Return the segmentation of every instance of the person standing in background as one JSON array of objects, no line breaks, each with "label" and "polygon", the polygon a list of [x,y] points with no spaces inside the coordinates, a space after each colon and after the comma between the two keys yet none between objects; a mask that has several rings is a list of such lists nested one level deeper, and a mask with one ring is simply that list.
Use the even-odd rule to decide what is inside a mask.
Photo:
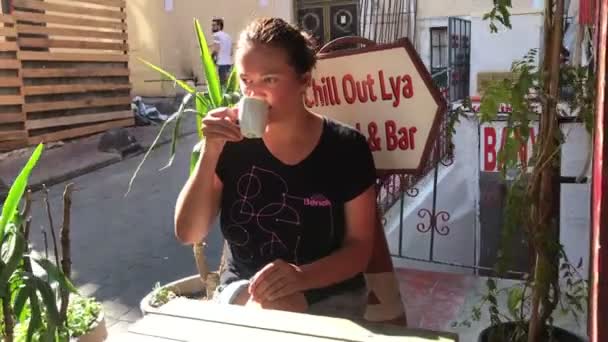
[{"label": "person standing in background", "polygon": [[233,50],[231,37],[227,33],[223,31],[224,25],[224,20],[220,18],[214,18],[212,21],[213,43],[212,52],[216,63],[221,84],[225,85],[229,76],[232,66],[232,60]]}]

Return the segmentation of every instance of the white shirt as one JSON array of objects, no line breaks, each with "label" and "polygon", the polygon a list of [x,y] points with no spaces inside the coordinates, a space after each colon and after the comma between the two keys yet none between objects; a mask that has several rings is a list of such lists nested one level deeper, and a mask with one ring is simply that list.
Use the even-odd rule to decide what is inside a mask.
[{"label": "white shirt", "polygon": [[232,65],[232,39],[228,34],[223,31],[220,31],[213,33],[213,37],[214,43],[219,45],[218,55],[217,60],[217,65]]}]

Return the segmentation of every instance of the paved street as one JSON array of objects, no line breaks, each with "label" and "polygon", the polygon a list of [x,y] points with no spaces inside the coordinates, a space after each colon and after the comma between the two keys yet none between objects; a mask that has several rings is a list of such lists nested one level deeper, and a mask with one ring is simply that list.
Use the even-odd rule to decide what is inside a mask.
[{"label": "paved street", "polygon": [[[197,272],[190,247],[179,244],[173,236],[173,216],[176,197],[187,176],[190,150],[197,140],[196,134],[182,139],[173,167],[162,172],[157,171],[167,163],[170,145],[165,145],[153,152],[141,171],[130,194],[125,198],[128,182],[142,155],[115,164],[72,180],[77,189],[73,196],[72,219],[72,256],[75,281],[85,294],[92,295],[103,302],[111,331],[124,330],[129,323],[140,317],[139,302],[144,295],[151,290],[156,282],[165,283]],[[40,193],[36,193],[33,211],[32,236],[36,249],[42,250],[43,242],[41,226],[48,226]],[[50,188],[56,230],[60,226],[62,205],[61,197],[65,184],[58,184]],[[210,240],[208,251],[210,266],[215,269],[219,261],[221,248],[220,234],[216,228]]]}]

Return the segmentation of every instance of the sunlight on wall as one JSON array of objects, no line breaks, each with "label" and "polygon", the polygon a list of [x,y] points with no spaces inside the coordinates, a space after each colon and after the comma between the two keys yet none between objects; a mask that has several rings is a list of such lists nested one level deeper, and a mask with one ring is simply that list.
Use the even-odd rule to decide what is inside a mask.
[{"label": "sunlight on wall", "polygon": [[155,64],[160,64],[159,36],[160,28],[159,21],[161,8],[156,8],[154,2],[143,0],[131,0],[127,2],[127,13],[128,35],[130,50],[130,60],[129,64],[131,75],[130,77],[133,87],[132,95],[146,95],[157,94],[161,92],[161,83],[155,82],[146,82],[146,80],[155,80],[159,79],[158,74],[145,66],[137,58],[143,58]]},{"label": "sunlight on wall", "polygon": [[159,74],[142,65],[136,58],[140,57],[160,66],[180,78],[191,78],[195,76],[200,80],[204,79],[199,56],[199,49],[194,29],[193,18],[198,19],[208,40],[211,36],[210,24],[213,17],[220,17],[225,19],[225,30],[236,42],[239,33],[254,17],[269,16],[281,17],[289,21],[293,21],[293,0],[253,0],[239,1],[236,7],[235,2],[207,1],[175,1],[172,11],[166,11],[163,2],[146,0],[129,0],[127,10],[129,31],[131,80],[133,84],[133,94],[145,96],[174,96],[179,89],[174,88],[172,82],[159,82],[160,78]]},{"label": "sunlight on wall", "polygon": [[[428,17],[461,16],[477,15],[488,12],[492,8],[493,2],[492,0],[426,0],[418,2],[418,16],[423,18]],[[538,7],[535,6],[535,2],[531,0],[512,0],[512,14],[530,13],[539,11]]]}]

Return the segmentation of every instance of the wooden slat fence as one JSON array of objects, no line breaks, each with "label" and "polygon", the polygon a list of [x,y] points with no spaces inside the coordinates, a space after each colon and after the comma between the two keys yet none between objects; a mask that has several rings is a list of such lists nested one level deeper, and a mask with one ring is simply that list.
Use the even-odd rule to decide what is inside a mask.
[{"label": "wooden slat fence", "polygon": [[27,145],[28,141],[28,137],[26,129],[26,116],[23,109],[23,84],[21,76],[21,64],[17,57],[18,52],[17,37],[14,18],[9,15],[0,14],[0,150],[8,150]]},{"label": "wooden slat fence", "polygon": [[[0,28],[0,35],[7,38],[0,38],[0,92],[0,150],[14,148],[20,145],[60,140],[96,133],[112,128],[134,125],[134,120],[130,105],[131,101],[131,85],[129,81],[127,32],[125,0],[13,0],[14,12],[1,17],[5,26]],[[3,139],[10,142],[3,145]]]}]

